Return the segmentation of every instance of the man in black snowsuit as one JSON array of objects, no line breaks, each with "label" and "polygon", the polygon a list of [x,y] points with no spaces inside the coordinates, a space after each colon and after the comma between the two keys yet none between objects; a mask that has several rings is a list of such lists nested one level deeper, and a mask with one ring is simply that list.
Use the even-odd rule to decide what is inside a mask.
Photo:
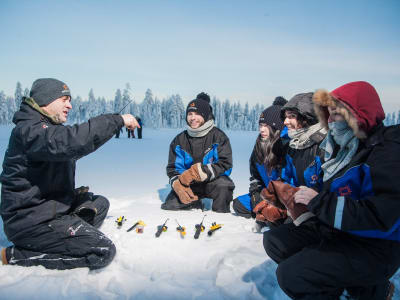
[{"label": "man in black snowsuit", "polygon": [[58,80],[50,78],[37,79],[33,84],[29,98],[25,98],[19,111],[15,113],[13,121],[16,125],[11,134],[8,148],[5,154],[1,179],[2,186],[0,212],[3,220],[5,234],[14,245],[0,250],[3,264],[26,266],[40,265],[52,269],[68,269],[82,267],[97,269],[108,265],[116,254],[116,247],[98,228],[106,217],[109,206],[108,200],[104,197],[89,192],[87,187],[75,188],[75,166],[76,160],[94,151],[106,142],[124,126],[133,129],[138,125],[134,117],[128,114],[124,115],[111,114],[99,116],[79,125],[69,126],[62,125],[67,119],[68,111],[72,108],[70,91],[67,85]]},{"label": "man in black snowsuit", "polygon": [[167,174],[170,179],[172,190],[160,208],[168,210],[175,210],[197,208],[201,208],[201,198],[209,198],[213,199],[212,210],[223,213],[230,212],[230,203],[233,199],[234,182],[229,178],[232,168],[232,152],[229,140],[223,131],[214,126],[214,121],[210,104],[210,97],[204,93],[200,93],[197,97],[188,104],[186,112],[186,119],[188,126],[186,130],[177,135],[171,143],[169,153],[169,159],[167,167]]}]

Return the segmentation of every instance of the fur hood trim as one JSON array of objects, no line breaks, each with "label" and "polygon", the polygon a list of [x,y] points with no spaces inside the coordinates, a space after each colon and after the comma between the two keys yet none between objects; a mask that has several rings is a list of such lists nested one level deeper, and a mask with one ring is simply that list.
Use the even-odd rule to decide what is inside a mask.
[{"label": "fur hood trim", "polygon": [[359,123],[353,111],[349,106],[335,98],[329,93],[325,90],[321,89],[316,91],[313,96],[314,108],[316,114],[318,118],[322,125],[328,130],[328,120],[329,116],[328,107],[336,108],[336,111],[342,115],[349,126],[353,131],[355,136],[359,139],[365,139],[367,136],[366,132],[360,128]]}]

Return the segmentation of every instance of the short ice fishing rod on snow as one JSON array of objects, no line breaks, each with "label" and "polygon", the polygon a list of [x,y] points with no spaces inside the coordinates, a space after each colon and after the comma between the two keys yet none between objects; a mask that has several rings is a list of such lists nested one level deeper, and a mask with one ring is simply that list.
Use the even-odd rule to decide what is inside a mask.
[{"label": "short ice fishing rod on snow", "polygon": [[181,239],[182,238],[184,238],[186,234],[185,227],[183,227],[179,224],[177,220],[175,219],[176,222],[178,226],[176,229],[179,233],[180,232]]},{"label": "short ice fishing rod on snow", "polygon": [[158,229],[155,235],[155,237],[157,237],[158,238],[161,234],[163,231],[167,231],[168,226],[167,228],[166,224],[169,219],[170,218],[167,218],[163,225],[158,226]]},{"label": "short ice fishing rod on snow", "polygon": [[222,227],[222,224],[218,224],[215,222],[214,221],[211,225],[211,226],[208,232],[208,236],[212,236],[213,233]]},{"label": "short ice fishing rod on snow", "polygon": [[205,227],[203,226],[203,222],[206,215],[204,215],[202,220],[200,224],[196,224],[195,227],[196,231],[194,237],[194,239],[198,239],[200,235],[201,232],[204,231]]}]

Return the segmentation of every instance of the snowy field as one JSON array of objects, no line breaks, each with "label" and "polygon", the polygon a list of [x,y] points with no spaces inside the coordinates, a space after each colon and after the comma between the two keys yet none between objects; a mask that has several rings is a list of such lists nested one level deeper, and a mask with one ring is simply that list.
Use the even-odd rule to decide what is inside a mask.
[{"label": "snowy field", "polygon": [[[109,215],[100,229],[116,243],[117,254],[113,262],[104,269],[90,272],[87,268],[64,271],[48,270],[42,267],[0,266],[0,299],[91,299],[141,299],[175,299],[219,300],[226,299],[258,299],[279,300],[288,299],[280,289],[275,278],[276,264],[267,257],[262,245],[262,234],[252,232],[254,221],[228,214],[218,214],[209,210],[204,212],[199,210],[176,212],[163,211],[159,207],[170,189],[165,171],[168,155],[169,144],[178,131],[169,129],[151,130],[144,128],[142,140],[128,139],[125,132],[119,140],[114,138],[96,152],[78,161],[76,176],[76,186],[88,185],[93,193],[106,196],[111,202]],[[233,166],[232,178],[236,185],[234,196],[246,193],[248,189],[248,159],[258,132],[227,132],[233,148]],[[207,230],[213,221],[224,225],[210,238],[204,231],[198,240],[193,239],[195,224],[199,223],[206,213],[204,224]],[[0,126],[0,160],[2,161],[8,142],[11,127]],[[125,231],[138,220],[143,220],[146,224],[143,234]],[[168,218],[168,229],[158,239],[154,237],[157,226],[162,224]],[[182,240],[176,229],[176,218],[182,226],[187,227],[187,236]],[[128,219],[121,229],[117,228],[115,221],[121,215]],[[0,248],[9,245],[1,228],[0,230]],[[397,287],[400,287],[400,271],[394,278]],[[400,294],[397,290],[394,299],[400,299]]]}]

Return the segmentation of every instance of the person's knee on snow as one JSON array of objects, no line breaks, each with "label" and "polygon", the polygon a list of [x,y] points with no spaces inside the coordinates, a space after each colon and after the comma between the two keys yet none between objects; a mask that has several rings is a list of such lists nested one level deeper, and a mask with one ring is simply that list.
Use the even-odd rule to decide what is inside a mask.
[{"label": "person's knee on snow", "polygon": [[233,203],[232,207],[235,213],[239,216],[241,216],[247,218],[252,218],[252,210],[250,206],[250,195],[248,194],[246,194],[233,199]]},{"label": "person's knee on snow", "polygon": [[88,265],[89,269],[93,270],[103,268],[110,264],[114,258],[116,254],[116,246],[110,241],[110,243],[106,246],[108,247],[102,247],[94,248],[93,253],[88,255],[87,257]]}]

